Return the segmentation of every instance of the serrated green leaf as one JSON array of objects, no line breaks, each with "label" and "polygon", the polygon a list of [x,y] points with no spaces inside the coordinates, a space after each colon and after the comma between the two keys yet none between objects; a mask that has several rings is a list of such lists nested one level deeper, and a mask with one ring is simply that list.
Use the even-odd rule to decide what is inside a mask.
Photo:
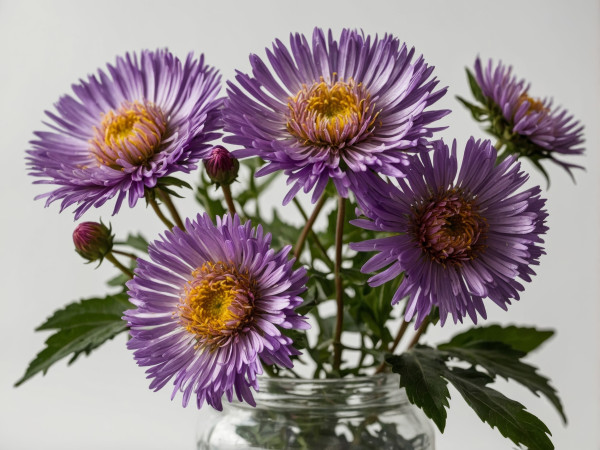
[{"label": "serrated green leaf", "polygon": [[549,379],[539,374],[536,368],[520,360],[526,353],[514,349],[501,342],[474,341],[458,347],[452,347],[447,344],[439,347],[454,357],[483,368],[493,377],[498,376],[516,381],[524,386],[537,396],[541,394],[547,397],[560,414],[564,422],[568,422],[561,403],[555,389],[549,384]]},{"label": "serrated green leaf", "polygon": [[70,364],[82,353],[87,354],[108,340],[127,329],[126,323],[122,318],[123,312],[132,307],[125,292],[103,298],[95,298],[83,300],[69,305],[63,309],[57,311],[43,324],[35,330],[58,330],[46,340],[46,346],[29,365],[23,377],[16,382],[15,386],[18,386],[39,372],[45,373],[56,362],[71,355]]},{"label": "serrated green leaf", "polygon": [[508,326],[504,327],[497,325],[488,325],[490,326],[474,327],[462,333],[456,335],[447,343],[438,345],[438,349],[444,349],[448,347],[460,347],[480,341],[492,341],[501,342],[521,352],[528,353],[536,349],[555,333],[551,330],[539,330],[535,328],[527,327]]},{"label": "serrated green leaf", "polygon": [[452,384],[481,419],[492,427],[496,427],[501,434],[510,439],[517,445],[524,445],[530,450],[548,450],[555,449],[549,438],[550,432],[544,423],[527,411],[521,403],[510,399],[486,385],[494,380],[489,376],[472,368],[467,369],[453,368],[447,371],[444,375]]},{"label": "serrated green leaf", "polygon": [[432,419],[442,433],[445,427],[447,415],[446,408],[450,408],[447,400],[451,397],[447,387],[447,382],[443,375],[447,370],[443,357],[433,348],[420,345],[400,355],[391,355],[386,357],[386,361],[391,367],[393,372],[400,375],[400,387],[405,388],[409,401],[422,409],[428,417]]}]

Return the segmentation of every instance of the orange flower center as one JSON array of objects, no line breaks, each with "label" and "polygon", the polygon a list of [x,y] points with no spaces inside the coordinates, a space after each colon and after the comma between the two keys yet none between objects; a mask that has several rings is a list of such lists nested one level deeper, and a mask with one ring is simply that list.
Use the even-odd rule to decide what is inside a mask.
[{"label": "orange flower center", "polygon": [[529,105],[526,114],[528,115],[534,112],[547,112],[548,108],[539,100],[530,97],[527,93],[523,93],[519,96],[518,103],[519,108],[523,102],[527,101]]}]

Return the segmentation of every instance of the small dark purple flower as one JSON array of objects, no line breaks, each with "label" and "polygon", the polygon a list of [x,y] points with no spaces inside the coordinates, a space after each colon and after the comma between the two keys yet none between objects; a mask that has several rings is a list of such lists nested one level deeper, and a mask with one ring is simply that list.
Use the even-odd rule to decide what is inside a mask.
[{"label": "small dark purple flower", "polygon": [[93,222],[83,222],[77,225],[73,233],[73,240],[76,252],[85,259],[91,262],[96,261],[100,261],[112,250],[113,242],[113,236],[110,229],[101,223]]},{"label": "small dark purple flower", "polygon": [[397,185],[370,174],[370,181],[356,192],[358,204],[365,217],[352,221],[354,225],[367,229],[386,232],[389,236],[349,245],[356,251],[378,251],[361,269],[365,274],[387,268],[369,279],[371,286],[378,286],[404,273],[404,277],[392,300],[393,305],[408,295],[405,317],[407,321],[416,316],[417,327],[434,307],[438,307],[442,325],[450,313],[456,323],[468,314],[476,324],[477,313],[486,318],[483,298],[489,298],[505,310],[512,299],[518,300],[523,287],[517,277],[529,282],[534,272],[530,266],[538,264],[539,257],[543,254],[541,235],[548,231],[545,222],[547,215],[539,186],[517,193],[528,178],[512,155],[496,166],[497,152],[488,141],[480,142],[471,138],[467,144],[460,170],[457,161],[455,141],[451,152],[442,141],[435,142],[433,153],[424,153],[413,157],[405,178],[397,179]]},{"label": "small dark purple flower", "polygon": [[75,97],[63,95],[55,105],[57,112],[45,112],[51,121],[48,125],[53,131],[37,131],[27,161],[31,175],[42,179],[34,183],[57,185],[55,189],[36,198],[47,198],[46,205],[61,199],[61,210],[76,203],[75,218],[79,217],[92,206],[98,207],[117,195],[114,213],[118,212],[126,196],[131,208],[143,197],[146,189],[154,188],[161,178],[178,171],[189,172],[197,167],[195,163],[207,156],[211,147],[208,142],[219,137],[220,117],[218,110],[222,102],[216,98],[219,90],[219,76],[216,70],[205,65],[203,56],[196,60],[191,53],[183,63],[166,50],[142,51],[139,58],[135,53],[116,58],[116,65],[107,65],[108,74],[102,70],[73,86]]},{"label": "small dark purple flower", "polygon": [[390,176],[402,176],[407,162],[407,152],[417,151],[429,145],[427,139],[440,128],[428,128],[430,124],[446,115],[449,111],[427,109],[445,94],[446,89],[434,90],[437,84],[436,78],[429,79],[433,71],[420,56],[414,59],[415,52],[390,34],[373,38],[345,28],[336,42],[330,30],[327,37],[322,29],[314,28],[311,45],[303,34],[290,35],[290,50],[280,41],[276,39],[272,51],[266,50],[271,69],[257,55],[251,55],[252,76],[238,72],[236,79],[239,85],[228,83],[228,98],[224,106],[224,130],[233,134],[223,139],[244,148],[233,153],[240,157],[257,156],[270,163],[257,172],[258,176],[282,170],[293,186],[283,200],[286,205],[302,188],[306,194],[313,190],[312,201],[316,202],[331,178],[341,196],[347,197],[349,186],[347,172],[361,173],[371,170]]},{"label": "small dark purple flower", "polygon": [[228,150],[221,146],[214,146],[208,157],[203,161],[207,174],[211,181],[219,185],[229,185],[237,179],[239,168],[239,161]]},{"label": "small dark purple flower", "polygon": [[222,409],[222,395],[232,402],[234,391],[239,400],[255,405],[250,387],[258,391],[257,376],[262,373],[262,363],[292,368],[290,356],[300,354],[292,345],[292,340],[279,329],[308,329],[308,324],[294,309],[302,303],[300,295],[305,289],[306,275],[305,268],[293,269],[294,259],[287,259],[291,245],[278,252],[270,249],[271,234],[264,235],[261,227],[251,228],[250,222],[241,225],[238,215],[217,218],[216,226],[206,214],[186,223],[185,231],[175,228],[149,246],[150,261],[139,259],[134,278],[128,284],[130,299],[137,309],[126,311],[125,318],[128,322],[132,338],[127,344],[140,366],[149,366],[148,377],[153,379],[149,387],[157,391],[173,379],[173,398],[179,390],[183,393],[183,406],[187,405],[193,394],[199,409],[205,401],[216,409]]},{"label": "small dark purple flower", "polygon": [[582,154],[585,149],[580,145],[584,142],[583,135],[583,126],[561,107],[554,107],[551,99],[538,99],[529,95],[530,86],[512,74],[512,67],[506,67],[501,63],[495,64],[491,59],[484,68],[478,57],[475,63],[475,79],[484,97],[485,117],[490,123],[490,130],[506,148],[506,153],[513,153],[520,157],[528,158],[547,176],[540,162],[549,159],[562,167],[572,176],[571,169],[582,167],[564,161],[558,158]]}]

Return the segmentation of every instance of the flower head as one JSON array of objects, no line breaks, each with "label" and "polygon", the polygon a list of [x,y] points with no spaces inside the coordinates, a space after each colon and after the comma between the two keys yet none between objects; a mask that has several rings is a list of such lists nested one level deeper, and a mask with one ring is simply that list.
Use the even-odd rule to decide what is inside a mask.
[{"label": "flower head", "polygon": [[229,185],[237,179],[239,168],[239,161],[228,150],[221,146],[215,146],[211,151],[208,158],[204,159],[204,164],[208,177],[215,183],[219,185]]},{"label": "flower head", "polygon": [[405,313],[406,321],[417,315],[417,326],[437,305],[442,325],[450,313],[455,322],[468,314],[476,324],[478,312],[484,319],[486,315],[483,299],[488,297],[505,310],[512,299],[519,299],[518,291],[523,289],[517,278],[528,281],[534,273],[530,266],[535,265],[543,252],[541,235],[546,232],[545,220],[547,216],[538,186],[517,193],[528,178],[512,155],[496,166],[497,152],[488,141],[476,141],[471,138],[467,143],[462,164],[459,171],[454,141],[451,152],[442,141],[435,142],[433,155],[426,153],[413,157],[406,178],[398,179],[398,186],[372,175],[368,184],[356,193],[360,209],[366,217],[354,220],[353,224],[362,228],[392,233],[388,236],[350,245],[356,251],[378,251],[361,269],[367,273],[388,267],[368,280],[372,286],[380,285],[404,273],[404,277],[392,300],[394,304],[409,295]]},{"label": "flower head", "polygon": [[56,104],[56,113],[46,111],[52,131],[38,131],[27,159],[31,175],[43,178],[35,183],[58,185],[55,189],[36,198],[47,198],[46,205],[61,199],[61,210],[73,204],[77,205],[75,215],[77,219],[92,206],[100,206],[117,195],[114,213],[118,212],[126,195],[132,208],[148,189],[154,188],[161,178],[178,171],[189,172],[196,168],[196,163],[207,155],[210,149],[209,141],[219,136],[215,131],[220,127],[220,118],[217,110],[222,102],[216,98],[219,88],[219,76],[215,70],[205,65],[203,57],[195,60],[191,53],[183,63],[166,50],[142,51],[139,58],[135,53],[116,58],[116,64],[107,66],[108,74],[101,70],[95,75],[73,86],[74,96],[62,96]]},{"label": "flower head", "polygon": [[549,159],[564,168],[572,176],[571,169],[582,167],[557,159],[562,157],[583,154],[584,148],[580,146],[583,142],[583,127],[564,109],[553,106],[552,100],[532,97],[529,92],[530,86],[523,80],[518,80],[512,73],[512,67],[507,67],[500,63],[494,65],[493,60],[488,61],[487,66],[483,67],[478,57],[475,63],[475,80],[480,90],[476,95],[484,104],[483,116],[490,121],[490,130],[507,148],[506,152],[528,158],[547,176],[545,170],[540,163],[543,159]]},{"label": "flower head", "polygon": [[372,39],[356,31],[343,30],[337,42],[330,31],[326,37],[322,29],[316,28],[313,33],[311,46],[303,34],[290,35],[290,51],[278,39],[267,53],[271,69],[257,55],[251,55],[252,76],[238,72],[236,78],[240,86],[229,82],[224,114],[225,131],[232,133],[225,141],[244,147],[235,153],[239,157],[258,156],[270,163],[257,172],[258,176],[281,170],[288,176],[288,183],[293,185],[282,203],[287,204],[301,188],[307,193],[313,189],[312,201],[316,202],[331,178],[341,196],[347,196],[349,185],[347,172],[362,173],[370,169],[389,176],[402,176],[407,160],[407,152],[425,148],[428,137],[441,128],[427,128],[431,123],[446,115],[448,110],[426,110],[445,94],[445,89],[434,91],[437,81],[430,78],[433,70],[421,57],[413,59],[415,52],[390,34]]},{"label": "flower head", "polygon": [[112,250],[113,242],[113,236],[110,229],[101,223],[93,222],[83,222],[78,224],[73,233],[73,240],[76,252],[89,262],[100,261]]},{"label": "flower head", "polygon": [[306,274],[303,268],[293,270],[294,259],[288,259],[289,246],[279,252],[270,249],[270,234],[264,235],[261,227],[251,228],[250,221],[242,225],[237,215],[218,218],[216,226],[206,214],[192,222],[188,220],[184,231],[177,228],[149,246],[150,261],[140,259],[133,279],[128,284],[130,299],[137,309],[126,311],[125,317],[129,324],[132,338],[127,344],[140,366],[150,366],[147,372],[153,380],[149,387],[158,390],[173,378],[173,398],[177,391],[182,391],[184,407],[194,394],[199,409],[205,401],[216,409],[221,409],[223,393],[230,402],[235,392],[239,400],[254,404],[250,386],[258,391],[257,376],[262,373],[262,363],[292,367],[290,356],[299,354],[289,337],[283,335],[280,329],[306,329],[309,325],[294,310],[303,300],[298,296],[305,290]]}]

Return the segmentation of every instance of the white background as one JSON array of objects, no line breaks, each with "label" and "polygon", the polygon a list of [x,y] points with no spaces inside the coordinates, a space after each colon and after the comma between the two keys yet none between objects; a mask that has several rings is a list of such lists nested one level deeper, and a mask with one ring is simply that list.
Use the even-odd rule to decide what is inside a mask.
[{"label": "white background", "polygon": [[[598,151],[599,137],[599,6],[597,1],[438,1],[434,2],[282,1],[212,2],[193,1],[0,1],[0,154],[3,160],[0,178],[0,303],[0,449],[193,449],[198,411],[169,400],[169,392],[151,393],[142,369],[136,366],[122,336],[67,368],[64,361],[16,389],[12,387],[48,336],[32,330],[56,309],[74,300],[103,293],[103,283],[114,271],[107,266],[94,271],[93,265],[84,265],[72,249],[71,232],[74,227],[72,209],[59,214],[57,203],[46,209],[32,197],[45,191],[26,175],[24,153],[35,130],[42,129],[43,110],[50,109],[59,96],[70,92],[70,85],[126,51],[167,47],[182,59],[190,51],[206,54],[207,62],[221,69],[224,79],[231,78],[236,68],[248,71],[248,53],[262,54],[276,36],[286,42],[290,31],[310,33],[314,25],[334,29],[336,36],[342,27],[362,28],[368,34],[391,32],[424,55],[449,93],[438,105],[455,111],[443,121],[451,127],[442,134],[447,140],[456,137],[463,146],[469,135],[484,136],[453,96],[469,96],[463,67],[471,66],[476,56],[499,58],[515,67],[516,73],[532,82],[532,96],[552,95],[557,103],[566,106],[586,127],[587,155],[571,161],[588,167],[576,173],[576,186],[559,167],[549,167],[553,185],[547,192],[550,232],[537,277],[507,314],[490,304],[490,321],[553,328],[558,334],[529,359],[552,379],[563,400],[570,423],[565,428],[549,403],[512,384],[506,391],[524,403],[550,427],[557,449],[599,449],[599,362],[598,358],[599,288]],[[467,450],[515,448],[512,444],[480,421],[454,390],[445,435],[438,435],[438,448]],[[152,239],[163,227],[140,203],[133,211],[125,207],[118,217],[110,218],[110,209],[89,211],[84,220],[110,219],[116,232],[123,236],[128,229],[141,229]],[[446,338],[457,330],[449,323],[443,330],[433,330],[426,341]],[[178,205],[188,216],[197,213],[192,201]],[[544,179],[533,173],[531,182],[545,186]],[[275,192],[271,202],[279,204],[284,194]]]}]

